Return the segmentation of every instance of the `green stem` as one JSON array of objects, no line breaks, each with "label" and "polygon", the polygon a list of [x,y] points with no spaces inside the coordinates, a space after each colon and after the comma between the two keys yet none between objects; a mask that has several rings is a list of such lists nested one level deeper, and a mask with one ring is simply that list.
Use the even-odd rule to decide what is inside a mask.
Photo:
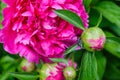
[{"label": "green stem", "polygon": [[93,51],[93,55],[95,55],[95,51]]},{"label": "green stem", "polygon": [[74,67],[74,53],[72,53],[72,67]]},{"label": "green stem", "polygon": [[45,63],[41,60],[40,59],[40,64],[44,65],[43,64]]},{"label": "green stem", "polygon": [[87,13],[90,13],[90,8],[88,8]]},{"label": "green stem", "polygon": [[72,60],[74,63],[74,53],[72,53]]},{"label": "green stem", "polygon": [[100,14],[97,25],[95,26],[98,27],[99,26],[102,20],[102,13],[100,13]]}]

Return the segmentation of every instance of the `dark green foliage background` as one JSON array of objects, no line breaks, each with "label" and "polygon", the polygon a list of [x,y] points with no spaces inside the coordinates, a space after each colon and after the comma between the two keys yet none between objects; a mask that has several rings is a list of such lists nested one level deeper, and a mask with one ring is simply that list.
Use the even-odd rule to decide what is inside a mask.
[{"label": "dark green foliage background", "polygon": [[[87,55],[83,55],[83,54],[84,51],[74,51],[74,54],[75,60],[78,64],[78,71],[77,69],[78,74],[76,80],[120,80],[120,0],[83,0],[85,7],[89,15],[89,27],[92,27],[96,25],[97,24],[100,13],[104,14],[103,15],[103,18],[101,24],[99,25],[100,29],[101,27],[105,33],[107,37],[106,43],[103,50],[95,53],[95,56],[92,55],[92,54],[85,52],[86,54]],[[35,76],[31,76],[28,73],[27,75],[25,74],[17,73],[20,75],[16,75],[13,73],[10,72],[18,72],[17,68],[19,67],[19,63],[21,62],[21,58],[17,55],[11,55],[8,53],[4,51],[3,46],[4,45],[0,44],[0,80],[17,80],[14,78],[16,76],[20,77],[23,75],[29,79],[30,80],[35,80],[36,78]],[[0,22],[1,24],[2,18],[3,20],[2,14],[2,10],[5,6],[0,0]],[[97,73],[94,72],[96,70],[96,66],[97,68]],[[2,25],[0,24],[0,29],[1,27],[2,29]],[[36,69],[35,71],[32,73],[36,73]],[[27,79],[23,79],[21,78],[21,80],[25,80]],[[90,77],[89,79],[86,77]],[[82,59],[83,56],[85,57]],[[96,57],[96,61],[95,58],[93,57]],[[92,78],[94,77],[97,79]],[[93,71],[92,73],[91,70]],[[96,65],[97,62],[97,66]],[[15,76],[13,77],[11,76]],[[93,61],[90,61],[91,60]],[[95,73],[95,76],[94,75]]]}]

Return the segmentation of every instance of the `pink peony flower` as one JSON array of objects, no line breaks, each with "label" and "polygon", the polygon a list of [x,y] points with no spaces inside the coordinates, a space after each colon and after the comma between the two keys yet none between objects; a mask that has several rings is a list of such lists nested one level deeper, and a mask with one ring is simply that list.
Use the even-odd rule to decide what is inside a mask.
[{"label": "pink peony flower", "polygon": [[82,0],[2,0],[3,2],[7,4],[7,6],[3,11],[4,21],[3,19],[2,25],[3,23],[3,28],[0,32],[0,42],[4,44],[4,49],[8,52],[12,54],[18,54],[22,57],[25,57],[27,60],[38,63],[41,58],[44,61],[49,61],[48,57],[49,58],[58,58],[63,57],[63,54],[66,49],[77,42],[77,38],[80,36],[82,31],[79,29],[74,27],[74,26],[60,18],[54,13],[53,14],[53,10],[58,9],[65,9],[73,11],[79,15],[81,17],[85,27],[87,28],[88,24],[88,16],[86,12],[82,3]]}]

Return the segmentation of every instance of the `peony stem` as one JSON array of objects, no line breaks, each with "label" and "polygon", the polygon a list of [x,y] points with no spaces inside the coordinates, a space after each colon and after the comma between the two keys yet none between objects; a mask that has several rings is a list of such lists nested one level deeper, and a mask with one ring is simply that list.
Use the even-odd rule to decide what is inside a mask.
[{"label": "peony stem", "polygon": [[72,60],[74,63],[74,53],[72,53]]},{"label": "peony stem", "polygon": [[40,64],[44,65],[43,64],[45,63],[41,60],[40,59]]},{"label": "peony stem", "polygon": [[100,13],[100,14],[97,25],[95,26],[98,27],[99,26],[102,20],[102,13]]}]

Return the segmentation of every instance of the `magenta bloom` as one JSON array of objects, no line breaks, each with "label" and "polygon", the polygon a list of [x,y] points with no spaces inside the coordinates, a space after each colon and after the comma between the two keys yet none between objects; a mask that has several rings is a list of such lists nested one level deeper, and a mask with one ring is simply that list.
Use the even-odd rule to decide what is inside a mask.
[{"label": "magenta bloom", "polygon": [[58,9],[65,9],[73,11],[79,15],[81,17],[85,27],[87,28],[88,24],[88,16],[86,12],[82,3],[82,0],[3,0],[3,2],[7,4],[7,6],[3,11],[3,13],[4,19],[2,23],[3,24],[3,28],[4,29],[0,30],[0,42],[4,44],[4,49],[8,52],[12,54],[18,54],[22,57],[24,57],[28,60],[33,62],[37,62],[38,63],[41,58],[44,61],[49,61],[48,57],[49,58],[58,58],[63,57],[63,54],[66,49],[77,42],[77,38],[80,36],[82,31],[79,29],[74,27],[74,26],[60,18],[54,13],[53,14],[53,10]]}]

